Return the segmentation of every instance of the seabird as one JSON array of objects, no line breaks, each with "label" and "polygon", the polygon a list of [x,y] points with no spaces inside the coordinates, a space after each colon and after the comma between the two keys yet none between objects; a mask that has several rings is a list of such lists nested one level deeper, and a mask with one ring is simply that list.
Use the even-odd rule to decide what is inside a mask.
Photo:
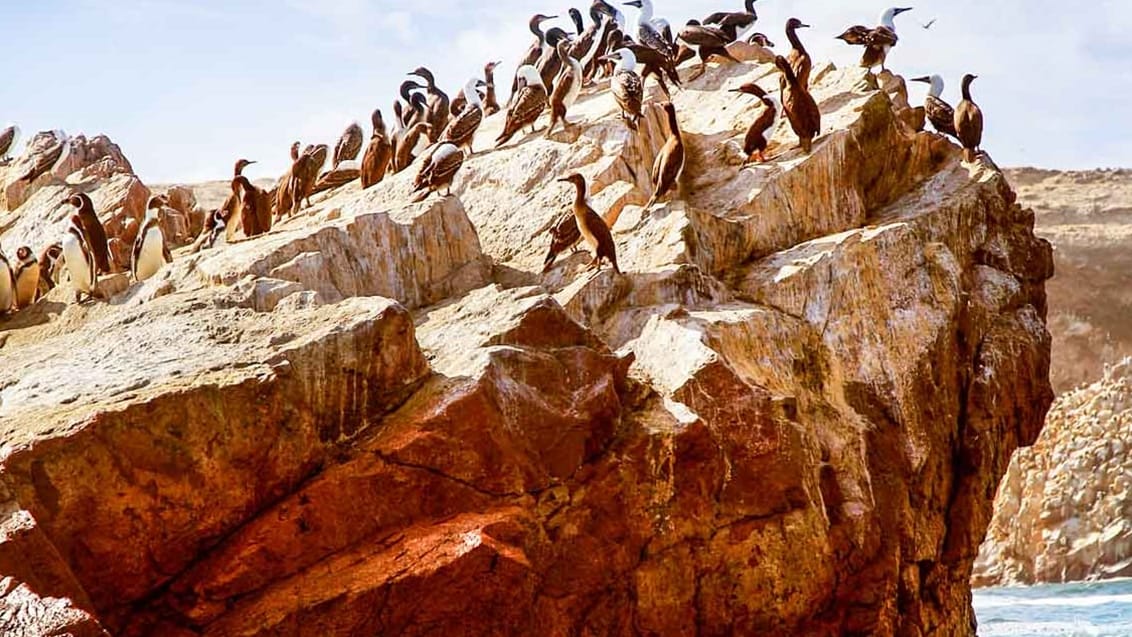
[{"label": "seabird", "polygon": [[423,90],[425,87],[412,80],[404,80],[399,87],[399,94],[404,103],[405,108],[401,109],[400,102],[394,102],[394,111],[397,116],[397,123],[402,127],[408,127],[416,120],[423,120],[427,115],[427,110],[423,107],[427,98],[422,95],[420,99],[421,109],[415,107],[416,100],[414,90]]},{"label": "seabird", "polygon": [[736,63],[740,62],[728,52],[726,46],[731,40],[719,27],[705,26],[694,20],[689,20],[687,24],[680,32],[679,39],[687,44],[690,48],[696,52],[701,61],[699,72],[692,76],[689,80],[695,79],[701,76],[706,72],[708,59],[712,56],[719,56]]},{"label": "seabird", "polygon": [[562,66],[561,60],[557,52],[558,45],[562,42],[569,42],[569,38],[564,30],[554,27],[546,31],[546,46],[536,65],[544,86],[547,88],[548,94],[553,90],[553,84]]},{"label": "seabird", "polygon": [[496,148],[508,141],[525,126],[531,126],[533,133],[535,123],[547,105],[548,97],[547,91],[537,70],[533,66],[525,65],[518,69],[517,74],[523,84],[507,112],[504,129],[496,140]]},{"label": "seabird", "polygon": [[79,193],[70,197],[67,203],[77,209],[77,216],[81,222],[85,241],[93,256],[99,274],[111,274],[112,272],[108,242],[105,230],[95,210],[93,202],[87,194]]},{"label": "seabird", "polygon": [[[578,36],[570,44],[568,53],[573,59],[578,60],[584,71],[588,69],[591,62],[600,46],[600,37],[602,33],[605,17],[595,6],[591,6],[589,13],[592,22],[590,26],[578,32]],[[572,18],[576,12],[580,21],[580,12],[572,8],[571,13]]]},{"label": "seabird", "polygon": [[83,231],[82,222],[78,215],[72,215],[70,225],[62,241],[63,256],[75,294],[75,301],[79,302],[83,293],[92,299],[97,292],[97,269],[95,261],[87,242],[87,238]]},{"label": "seabird", "polygon": [[360,176],[363,189],[368,188],[382,181],[388,168],[393,155],[392,145],[388,137],[380,109],[375,109],[371,116],[373,131],[362,161],[360,172]]},{"label": "seabird", "polygon": [[418,145],[426,140],[431,131],[431,125],[427,122],[417,122],[403,131],[394,146],[394,173],[399,172],[410,166],[416,159]]},{"label": "seabird", "polygon": [[964,159],[968,162],[975,162],[981,145],[983,129],[983,115],[980,109],[971,97],[970,85],[978,77],[967,73],[962,80],[962,99],[955,109],[954,126],[958,138],[964,149]]},{"label": "seabird", "polygon": [[484,85],[483,81],[477,78],[472,78],[466,84],[463,91],[467,98],[467,106],[459,115],[451,120],[448,126],[440,137],[440,142],[448,142],[462,149],[466,148],[471,155],[474,136],[484,118],[482,103],[478,91],[478,87]]},{"label": "seabird", "polygon": [[[4,164],[10,161],[10,155],[18,143],[20,136],[20,131],[19,127],[13,124],[8,126],[0,131],[0,164]],[[0,273],[1,278],[3,273]]]},{"label": "seabird", "polygon": [[703,25],[716,25],[730,36],[730,41],[735,41],[743,37],[744,32],[755,24],[757,17],[754,7],[755,0],[745,0],[745,12],[714,12],[703,20]]},{"label": "seabird", "polygon": [[924,102],[925,115],[939,133],[957,137],[955,126],[955,109],[941,98],[944,88],[944,79],[940,76],[934,73],[933,75],[914,78],[910,81],[927,83],[931,86]]},{"label": "seabird", "polygon": [[785,31],[792,48],[787,57],[789,63],[800,83],[808,88],[810,76],[812,69],[812,60],[798,36],[796,32],[798,28],[807,28],[811,26],[803,23],[797,18],[790,18],[787,23]]},{"label": "seabird", "polygon": [[134,242],[131,258],[131,272],[135,281],[141,282],[150,278],[160,270],[164,264],[172,263],[172,257],[166,243],[159,219],[161,210],[168,200],[162,195],[158,195],[150,198],[143,223]]},{"label": "seabird", "polygon": [[447,94],[437,87],[433,74],[427,67],[419,67],[409,74],[424,78],[427,84],[425,88],[428,95],[427,104],[427,120],[431,127],[428,136],[430,142],[435,143],[448,124],[450,117],[450,100]]},{"label": "seabird", "polygon": [[361,151],[364,140],[364,134],[360,125],[356,122],[352,122],[347,127],[336,144],[333,157],[332,168],[336,170],[344,161],[355,161],[358,157]]},{"label": "seabird", "polygon": [[880,25],[872,29],[858,25],[849,28],[837,38],[849,44],[864,46],[865,50],[860,65],[865,68],[871,69],[879,64],[883,73],[888,52],[896,45],[898,40],[894,20],[897,15],[911,10],[910,6],[906,8],[893,7],[884,11],[880,18]]},{"label": "seabird", "polygon": [[[546,36],[544,32],[541,28],[542,23],[557,18],[557,16],[549,16],[541,14],[534,14],[529,21],[529,30],[535,37],[535,42],[531,44],[527,51],[521,59],[519,63],[519,68],[529,65],[533,66],[537,65],[540,58],[544,55],[546,47]],[[519,82],[520,78],[517,71],[513,80],[511,92],[512,101],[519,89]]]},{"label": "seabird", "polygon": [[622,117],[631,130],[637,131],[642,116],[643,86],[642,78],[635,72],[636,57],[632,51],[626,48],[622,48],[613,52],[609,57],[621,61],[611,81],[611,89],[622,112]]},{"label": "seabird", "polygon": [[664,39],[652,23],[654,11],[651,0],[631,0],[624,5],[638,8],[640,12],[637,27],[637,40],[642,44],[658,50],[666,57],[671,58],[675,56],[675,52],[671,44]]},{"label": "seabird", "polygon": [[766,35],[760,32],[754,32],[747,38],[747,42],[765,48],[773,48],[775,45]]},{"label": "seabird", "polygon": [[441,142],[435,148],[414,179],[414,195],[413,202],[423,201],[432,193],[438,191],[442,188],[446,189],[445,197],[451,195],[450,188],[455,175],[464,162],[464,153],[454,144],[447,142]]},{"label": "seabird", "polygon": [[15,309],[16,303],[16,282],[15,275],[10,263],[4,253],[0,249],[0,315],[3,315]]},{"label": "seabird", "polygon": [[553,93],[550,98],[550,122],[545,135],[549,137],[560,119],[564,127],[568,127],[569,123],[566,118],[568,110],[573,106],[580,92],[584,79],[583,65],[570,54],[571,47],[565,42],[559,42],[558,53],[563,63],[562,70],[555,81]]},{"label": "seabird", "polygon": [[40,267],[30,247],[21,245],[16,254],[17,261],[14,273],[15,287],[15,297],[16,309],[24,309],[32,305],[39,297],[39,290],[41,275]]},{"label": "seabird", "polygon": [[600,268],[602,259],[608,259],[617,275],[621,273],[617,263],[615,243],[610,230],[603,219],[598,215],[588,203],[586,197],[586,181],[582,175],[575,173],[557,181],[570,183],[575,186],[575,196],[573,207],[575,221],[581,235],[594,251],[594,257],[590,264],[590,269]]},{"label": "seabird", "polygon": [[[499,111],[499,106],[496,100],[495,94],[493,73],[495,68],[501,62],[491,62],[484,66],[484,81],[479,85],[485,87],[490,94],[486,96],[482,99],[482,107],[485,117]],[[451,114],[453,118],[462,113],[467,104],[467,100],[464,89],[461,89],[451,103]],[[494,104],[494,110],[489,110],[489,104]]]},{"label": "seabird", "polygon": [[745,135],[743,149],[746,156],[746,163],[752,163],[756,158],[760,162],[766,162],[765,152],[769,144],[768,131],[772,130],[778,120],[781,109],[776,100],[765,92],[761,87],[751,82],[730,91],[752,95],[759,99],[762,106],[757,116],[748,129]]},{"label": "seabird", "polygon": [[42,252],[38,260],[39,266],[39,289],[38,296],[41,297],[50,292],[57,284],[59,280],[59,271],[62,266],[62,247],[61,243],[57,242],[47,246]]},{"label": "seabird", "polygon": [[786,82],[782,90],[782,103],[784,112],[800,142],[799,147],[806,153],[811,152],[813,139],[820,133],[821,115],[819,107],[806,86],[801,84],[786,58],[777,55],[774,62],[786,78]]},{"label": "seabird", "polygon": [[671,94],[665,81],[666,77],[678,87],[682,86],[676,67],[675,59],[667,58],[652,48],[636,44],[628,44],[624,47],[633,53],[641,67],[640,75],[643,83],[647,81],[650,76],[654,78],[666,96]]},{"label": "seabird", "polygon": [[684,168],[685,162],[685,150],[675,108],[671,102],[666,102],[662,105],[667,115],[668,135],[665,143],[654,162],[651,177],[654,188],[654,192],[645,207],[649,208],[672,190],[675,186]]},{"label": "seabird", "polygon": [[[247,239],[270,231],[272,223],[272,207],[269,193],[253,185],[246,176],[240,175],[232,180],[232,189],[237,195],[236,213],[228,223],[234,223],[238,220]],[[297,210],[297,205],[287,209],[288,214],[293,214]],[[300,162],[309,157],[309,153],[304,153],[300,158]],[[279,216],[284,215],[281,209]],[[292,182],[296,178],[292,174]],[[293,201],[298,201],[297,196]]]}]

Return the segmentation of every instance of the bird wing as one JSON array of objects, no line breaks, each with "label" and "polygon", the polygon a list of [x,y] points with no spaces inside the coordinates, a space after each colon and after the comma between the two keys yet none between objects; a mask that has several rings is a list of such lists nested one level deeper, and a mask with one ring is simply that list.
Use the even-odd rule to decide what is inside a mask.
[{"label": "bird wing", "polygon": [[630,71],[620,71],[612,84],[612,88],[615,98],[624,110],[637,114],[640,112],[643,88],[640,76]]},{"label": "bird wing", "polygon": [[514,122],[526,123],[535,120],[542,112],[546,105],[546,93],[544,88],[536,85],[524,87],[508,115],[508,119]]},{"label": "bird wing", "polygon": [[866,42],[868,46],[877,47],[890,46],[894,46],[898,43],[898,38],[895,32],[888,28],[883,26],[879,26],[869,32]]},{"label": "bird wing", "polygon": [[955,116],[954,109],[942,99],[929,95],[925,100],[925,112],[929,120],[939,132],[955,136],[954,118]]},{"label": "bird wing", "polygon": [[468,140],[476,131],[482,122],[483,114],[481,109],[468,105],[457,117],[453,118],[440,140],[455,142],[461,144]]},{"label": "bird wing", "polygon": [[642,44],[658,51],[667,58],[673,57],[674,52],[670,44],[657,32],[655,28],[648,24],[640,24],[638,27],[638,38]]},{"label": "bird wing", "polygon": [[684,28],[679,34],[679,38],[691,45],[696,46],[721,47],[728,43],[727,36],[717,29],[710,29],[705,27],[692,25]]},{"label": "bird wing", "polygon": [[443,183],[454,175],[462,165],[465,157],[463,151],[457,149],[455,152],[445,155],[438,160],[434,160],[432,169],[431,178],[431,183]]},{"label": "bird wing", "polygon": [[0,133],[0,156],[5,155],[10,150],[14,140],[16,131],[15,127],[8,127]]}]

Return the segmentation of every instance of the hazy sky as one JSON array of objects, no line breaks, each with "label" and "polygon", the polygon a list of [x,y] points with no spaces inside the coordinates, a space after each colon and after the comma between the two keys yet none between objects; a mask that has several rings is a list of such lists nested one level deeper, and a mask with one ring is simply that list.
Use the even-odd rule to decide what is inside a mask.
[{"label": "hazy sky", "polygon": [[[508,85],[514,61],[531,41],[525,25],[532,12],[565,14],[570,4],[529,0],[222,0],[40,0],[33,2],[4,1],[4,77],[0,85],[0,120],[19,122],[26,138],[38,130],[61,128],[70,133],[106,134],[120,144],[145,182],[225,179],[240,155],[262,162],[249,174],[272,177],[285,169],[292,141],[333,143],[350,120],[361,120],[368,130],[368,114],[377,105],[387,112],[404,73],[422,64],[432,67],[451,95],[489,59],[504,59],[498,85]],[[1096,0],[1075,3],[1047,0],[908,0],[915,10],[896,18],[901,43],[889,58],[890,68],[908,77],[936,72],[948,79],[946,98],[957,101],[958,78],[969,71],[980,76],[973,90],[986,115],[985,147],[1000,164],[1069,168],[1132,166],[1132,37],[1132,1]],[[873,24],[887,3],[871,0],[759,0],[760,29],[786,49],[782,26],[793,15],[814,26],[802,34],[815,59],[854,65],[861,51],[833,39],[846,25]],[[715,0],[656,0],[657,14],[676,25],[716,10],[742,8]],[[919,103],[926,87],[914,84],[913,101]],[[938,20],[929,31],[919,26],[933,17]],[[631,23],[637,11],[624,7]]]}]

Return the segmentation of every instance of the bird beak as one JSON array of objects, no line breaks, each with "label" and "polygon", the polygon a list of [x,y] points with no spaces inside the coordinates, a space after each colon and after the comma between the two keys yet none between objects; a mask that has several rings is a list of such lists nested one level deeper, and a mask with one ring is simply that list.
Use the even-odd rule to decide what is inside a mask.
[{"label": "bird beak", "polygon": [[805,24],[801,24],[800,23],[799,28],[811,28],[811,25]]},{"label": "bird beak", "polygon": [[920,77],[912,78],[911,81],[918,82],[922,82],[929,83],[931,79],[927,76],[924,76]]},{"label": "bird beak", "polygon": [[247,161],[248,166],[249,165],[259,163],[255,160],[251,160]]},{"label": "bird beak", "polygon": [[624,3],[623,2],[624,6],[629,6],[637,8],[641,8],[642,4],[640,0],[633,0]]},{"label": "bird beak", "polygon": [[910,11],[914,8],[910,7],[906,7],[908,8],[896,8],[894,14],[894,15],[898,15],[905,12]]}]

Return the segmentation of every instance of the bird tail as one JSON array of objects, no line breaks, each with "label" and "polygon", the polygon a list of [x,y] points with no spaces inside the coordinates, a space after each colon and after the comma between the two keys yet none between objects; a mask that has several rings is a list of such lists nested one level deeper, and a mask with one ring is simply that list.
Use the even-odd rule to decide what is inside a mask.
[{"label": "bird tail", "polygon": [[418,203],[424,201],[431,193],[427,188],[422,190],[415,194],[411,201],[414,203]]},{"label": "bird tail", "polygon": [[545,274],[549,272],[552,268],[554,263],[557,256],[557,253],[552,246],[549,251],[544,261],[544,267],[541,273]]}]

